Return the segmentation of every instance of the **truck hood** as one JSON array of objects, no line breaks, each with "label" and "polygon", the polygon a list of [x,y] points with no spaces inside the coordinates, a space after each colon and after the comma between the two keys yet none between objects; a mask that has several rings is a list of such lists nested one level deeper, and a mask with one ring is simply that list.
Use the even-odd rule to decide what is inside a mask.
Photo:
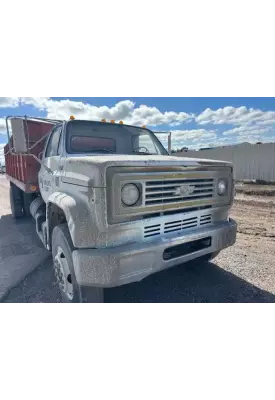
[{"label": "truck hood", "polygon": [[157,155],[115,155],[110,154],[102,156],[73,156],[66,158],[65,162],[64,175],[61,179],[65,182],[75,184],[80,184],[85,186],[102,187],[106,187],[106,169],[109,167],[172,167],[184,166],[182,167],[199,166],[210,166],[214,167],[225,166],[232,166],[232,163],[225,161],[214,160],[194,158]]}]

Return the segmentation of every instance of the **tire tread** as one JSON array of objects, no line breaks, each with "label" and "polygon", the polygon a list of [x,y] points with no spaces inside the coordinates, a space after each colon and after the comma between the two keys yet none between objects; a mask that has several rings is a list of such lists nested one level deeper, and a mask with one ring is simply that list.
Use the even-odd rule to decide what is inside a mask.
[{"label": "tire tread", "polygon": [[[66,249],[70,254],[69,260],[67,259],[69,266],[71,274],[73,284],[74,288],[74,297],[72,301],[67,300],[63,294],[62,297],[64,302],[95,303],[100,303],[104,301],[104,292],[103,288],[91,287],[80,287],[77,283],[72,259],[71,254],[75,248],[73,244],[69,230],[67,224],[61,224],[54,227],[52,235],[52,252],[54,258],[54,253],[56,245],[54,242],[56,241],[63,244],[65,243]],[[64,252],[66,250],[62,247]]]}]

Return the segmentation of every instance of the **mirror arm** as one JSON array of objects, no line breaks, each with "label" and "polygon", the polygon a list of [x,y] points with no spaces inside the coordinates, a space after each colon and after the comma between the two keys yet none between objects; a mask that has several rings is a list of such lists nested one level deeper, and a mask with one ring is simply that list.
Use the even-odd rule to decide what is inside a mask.
[{"label": "mirror arm", "polygon": [[44,164],[41,159],[39,159],[36,155],[32,154],[31,154],[36,161],[39,162],[40,165],[45,168],[48,173],[53,175],[53,171]]}]

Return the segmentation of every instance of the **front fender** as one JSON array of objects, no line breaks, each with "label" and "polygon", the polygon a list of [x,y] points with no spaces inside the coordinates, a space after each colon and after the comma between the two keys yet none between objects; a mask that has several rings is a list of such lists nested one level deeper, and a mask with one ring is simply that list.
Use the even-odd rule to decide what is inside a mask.
[{"label": "front fender", "polygon": [[[106,227],[104,223],[104,220],[99,218],[100,212],[100,205],[93,198],[89,199],[87,195],[79,193],[77,197],[73,197],[65,193],[55,192],[49,196],[46,207],[47,217],[47,221],[49,221],[51,208],[52,204],[56,205],[64,212],[73,244],[76,248],[91,247],[96,247],[99,241],[104,240],[104,232],[106,232]],[[50,228],[48,223],[48,237],[50,237]]]}]

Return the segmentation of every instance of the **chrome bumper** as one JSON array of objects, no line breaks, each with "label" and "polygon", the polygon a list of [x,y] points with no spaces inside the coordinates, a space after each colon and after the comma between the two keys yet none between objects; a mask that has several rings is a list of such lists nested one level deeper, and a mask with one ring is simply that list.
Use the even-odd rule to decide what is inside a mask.
[{"label": "chrome bumper", "polygon": [[[234,220],[230,219],[227,221],[217,223],[206,228],[199,228],[185,234],[167,238],[167,237],[146,243],[141,243],[127,244],[116,247],[100,249],[80,249],[74,250],[72,254],[74,263],[76,278],[79,285],[84,286],[111,287],[118,286],[129,283],[139,281],[153,273],[186,262],[213,252],[219,251],[234,244],[236,239],[237,224]],[[163,254],[165,250],[177,245],[211,237],[211,244],[209,247],[175,258],[168,260],[163,259]]]}]

